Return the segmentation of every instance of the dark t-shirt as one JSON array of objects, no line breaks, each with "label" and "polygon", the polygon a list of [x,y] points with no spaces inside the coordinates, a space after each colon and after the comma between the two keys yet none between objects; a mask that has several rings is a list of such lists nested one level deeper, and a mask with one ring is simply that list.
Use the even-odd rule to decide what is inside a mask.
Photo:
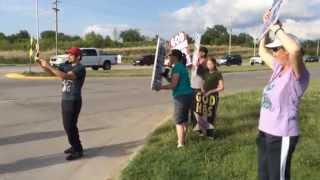
[{"label": "dark t-shirt", "polygon": [[70,63],[66,63],[59,66],[59,70],[60,70],[66,73],[71,71],[75,74],[76,78],[77,79],[71,80],[63,80],[62,83],[62,99],[65,100],[80,100],[81,98],[81,91],[83,84],[85,80],[86,72],[85,68],[82,64],[78,64],[74,66],[73,67]]},{"label": "dark t-shirt", "polygon": [[204,74],[204,81],[205,81],[204,85],[204,89],[206,92],[210,90],[215,89],[217,88],[220,80],[224,80],[223,79],[221,72],[217,71],[216,71],[212,73],[207,72],[205,73]]},{"label": "dark t-shirt", "polygon": [[213,71],[215,72],[210,73],[207,68],[199,67],[197,73],[200,77],[201,76],[204,81],[204,89],[206,92],[210,90],[215,89],[217,88],[220,80],[223,80],[222,73],[218,71]]}]

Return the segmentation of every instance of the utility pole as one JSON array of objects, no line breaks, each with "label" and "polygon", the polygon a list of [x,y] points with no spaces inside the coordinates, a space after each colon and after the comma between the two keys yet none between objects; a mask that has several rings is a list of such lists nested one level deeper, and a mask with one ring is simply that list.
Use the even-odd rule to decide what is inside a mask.
[{"label": "utility pole", "polygon": [[232,38],[232,17],[230,17],[230,27],[229,40],[229,47],[228,54],[230,55],[231,54],[231,50]]},{"label": "utility pole", "polygon": [[113,30],[113,40],[116,42],[118,42],[118,38],[119,40],[118,36],[118,32],[116,26]]},{"label": "utility pole", "polygon": [[[36,50],[38,54],[39,46],[39,9],[38,0],[36,0],[35,3],[36,19],[36,35],[37,37]],[[32,59],[30,56],[29,61],[29,73],[31,73],[31,69]],[[32,46],[32,42],[30,45],[31,45],[31,49],[34,50]],[[33,37],[31,37],[32,39],[33,42]]]},{"label": "utility pole", "polygon": [[319,58],[319,42],[320,40],[318,38],[317,43],[317,55]]},{"label": "utility pole", "polygon": [[56,55],[58,55],[58,11],[59,13],[60,9],[58,9],[58,3],[60,3],[60,1],[56,0],[54,0],[53,4],[53,8],[52,9],[54,10],[55,14],[55,23],[56,39],[56,47],[55,52],[56,50]]},{"label": "utility pole", "polygon": [[39,31],[39,9],[38,0],[36,0],[36,19],[37,33],[37,44],[39,45],[40,32]]},{"label": "utility pole", "polygon": [[257,56],[256,55],[256,43],[257,41],[255,37],[253,41],[254,48],[253,57]]}]

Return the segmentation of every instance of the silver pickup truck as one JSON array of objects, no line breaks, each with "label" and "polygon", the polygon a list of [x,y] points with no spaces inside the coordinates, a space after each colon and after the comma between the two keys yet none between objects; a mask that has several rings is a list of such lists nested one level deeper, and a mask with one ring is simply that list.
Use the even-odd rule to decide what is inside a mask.
[{"label": "silver pickup truck", "polygon": [[[105,70],[110,70],[112,65],[121,63],[121,55],[113,54],[108,54],[101,51],[95,48],[80,48],[82,56],[81,64],[82,64],[86,67],[90,67],[94,70],[99,70],[97,69],[101,68]],[[68,59],[68,55],[64,54],[66,55],[60,55],[51,57],[50,60],[50,64],[54,66],[58,66],[63,63],[65,63]]]}]

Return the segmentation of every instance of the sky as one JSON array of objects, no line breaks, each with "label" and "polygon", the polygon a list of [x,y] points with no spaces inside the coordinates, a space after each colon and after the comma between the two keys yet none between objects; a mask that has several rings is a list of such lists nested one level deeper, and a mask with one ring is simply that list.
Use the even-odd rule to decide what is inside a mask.
[{"label": "sky", "polygon": [[[119,32],[130,28],[137,29],[144,35],[153,37],[157,34],[167,39],[180,31],[184,31],[192,35],[197,32],[203,33],[207,27],[211,27],[217,24],[221,24],[227,27],[232,27],[232,32],[236,34],[242,32],[248,33],[254,37],[257,37],[262,28],[262,16],[265,10],[271,6],[273,0],[89,0],[60,0],[59,6],[60,10],[59,15],[59,31],[71,35],[78,35],[82,36],[89,32],[94,31],[104,36],[109,35],[113,37],[114,28]],[[282,8],[280,18],[284,25],[285,30],[296,35],[302,39],[320,39],[320,0],[286,0]],[[20,30],[27,30],[32,34],[36,34],[35,4],[36,0],[0,0],[0,31],[7,35],[16,33]],[[52,4],[54,0],[39,0],[40,26],[40,31],[49,30],[54,30],[55,26],[55,17]]]}]

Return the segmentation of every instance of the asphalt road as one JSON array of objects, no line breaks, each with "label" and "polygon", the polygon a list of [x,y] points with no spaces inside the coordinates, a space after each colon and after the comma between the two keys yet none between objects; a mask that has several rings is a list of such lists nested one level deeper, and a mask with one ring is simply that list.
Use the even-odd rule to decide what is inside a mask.
[{"label": "asphalt road", "polygon": [[[55,180],[59,179],[64,180],[74,179],[79,180],[103,180],[115,176],[138,149],[142,147],[146,137],[172,112],[171,97],[170,92],[152,92],[149,87],[150,77],[139,78],[88,78],[85,83],[83,91],[83,108],[79,120],[80,136],[85,149],[85,158],[72,162],[65,161],[63,151],[68,145],[62,126],[60,110],[60,82],[55,80],[44,81],[10,80],[4,78],[2,73],[0,77],[0,180],[24,180],[28,179],[37,180]],[[258,72],[225,74],[224,77],[226,86],[224,94],[250,90],[262,89],[271,73],[269,70]],[[312,77],[320,77],[320,69],[311,69]]]}]

